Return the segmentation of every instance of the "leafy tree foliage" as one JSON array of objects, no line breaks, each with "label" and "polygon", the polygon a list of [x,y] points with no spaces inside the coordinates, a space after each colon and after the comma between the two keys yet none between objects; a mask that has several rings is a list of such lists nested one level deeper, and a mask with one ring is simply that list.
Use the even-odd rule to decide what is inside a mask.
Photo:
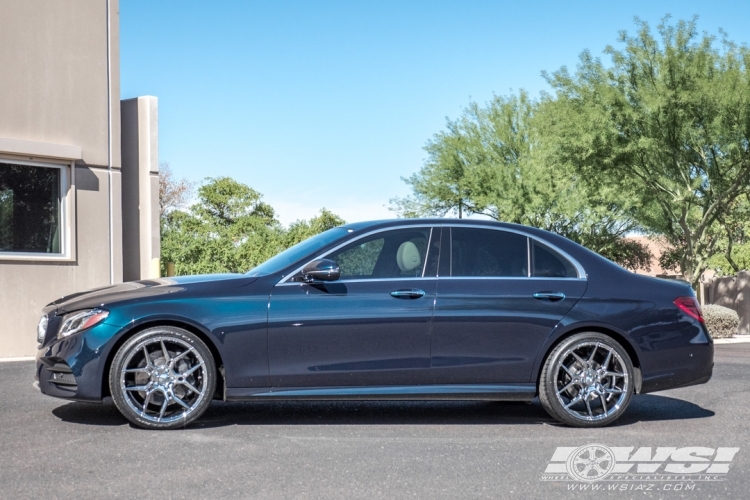
[{"label": "leafy tree foliage", "polygon": [[695,20],[670,25],[665,18],[654,35],[646,23],[639,22],[636,36],[621,33],[622,51],[609,46],[605,51],[612,61],[608,66],[586,52],[582,53],[577,71],[571,75],[564,67],[547,78],[556,93],[545,101],[550,110],[548,140],[561,162],[569,163],[579,175],[593,180],[603,187],[631,193],[637,198],[633,217],[649,231],[664,236],[673,249],[662,257],[662,266],[678,268],[686,280],[697,283],[711,256],[721,252],[722,240],[731,242],[735,236],[730,221],[741,197],[750,193],[750,49],[724,41],[718,49],[714,37],[698,35]]},{"label": "leafy tree foliage", "polygon": [[245,272],[286,248],[324,230],[343,224],[343,220],[325,209],[317,216],[307,221],[296,221],[287,230],[276,220],[273,208],[262,201],[262,195],[248,186],[227,177],[211,178],[198,189],[198,201],[187,210],[172,210],[162,215],[162,236],[161,245],[163,273],[167,262],[174,262],[176,275],[230,272]]},{"label": "leafy tree foliage", "polygon": [[421,170],[406,180],[414,192],[409,198],[392,200],[392,209],[406,217],[481,214],[497,220],[529,225],[558,233],[582,244],[627,267],[649,268],[651,255],[646,247],[623,236],[640,228],[632,216],[632,198],[616,190],[592,186],[579,176],[569,163],[559,161],[545,149],[546,111],[523,91],[516,96],[496,97],[484,107],[472,103],[458,120],[448,121],[446,130],[435,135],[425,148],[429,156]]}]

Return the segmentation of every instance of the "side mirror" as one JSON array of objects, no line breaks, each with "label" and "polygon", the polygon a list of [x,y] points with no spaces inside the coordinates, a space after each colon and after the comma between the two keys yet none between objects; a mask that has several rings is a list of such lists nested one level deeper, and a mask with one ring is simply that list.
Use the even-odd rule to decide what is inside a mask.
[{"label": "side mirror", "polygon": [[337,281],[340,277],[340,269],[338,264],[334,261],[327,259],[320,259],[311,262],[304,267],[302,271],[305,282],[322,281]]}]

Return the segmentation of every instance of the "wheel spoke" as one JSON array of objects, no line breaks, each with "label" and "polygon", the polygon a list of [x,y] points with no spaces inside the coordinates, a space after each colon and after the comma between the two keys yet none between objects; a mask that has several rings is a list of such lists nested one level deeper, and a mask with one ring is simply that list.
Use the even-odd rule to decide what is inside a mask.
[{"label": "wheel spoke", "polygon": [[126,392],[127,391],[140,392],[144,392],[149,390],[151,386],[151,383],[148,383],[148,384],[140,386],[135,386],[125,387]]},{"label": "wheel spoke", "polygon": [[192,367],[188,370],[179,375],[187,377],[205,364],[202,360],[200,363]]},{"label": "wheel spoke", "polygon": [[564,363],[561,363],[560,365],[561,367],[569,376],[574,377],[575,375],[575,373],[570,370]]},{"label": "wheel spoke", "polygon": [[620,377],[622,378],[625,377],[625,373],[614,372],[610,371],[606,371],[603,376]]},{"label": "wheel spoke", "polygon": [[609,349],[606,357],[605,360],[601,366],[605,369],[608,367],[611,360],[612,354],[612,349]]},{"label": "wheel spoke", "polygon": [[147,349],[146,345],[145,345],[142,347],[147,365],[147,367],[152,367],[153,365],[150,355]]},{"label": "wheel spoke", "polygon": [[139,368],[132,368],[124,370],[126,374],[127,373],[148,373],[150,368],[146,367],[141,367]]},{"label": "wheel spoke", "polygon": [[175,396],[173,396],[172,399],[174,401],[185,408],[189,410],[191,409],[191,407],[181,399]]},{"label": "wheel spoke", "polygon": [[588,399],[589,398],[585,398],[585,404],[587,408],[589,415],[589,416],[593,417],[593,413]]},{"label": "wheel spoke", "polygon": [[583,367],[587,366],[587,361],[580,357],[575,351],[571,351],[572,356],[576,358],[576,359]]},{"label": "wheel spoke", "polygon": [[167,394],[164,394],[164,401],[161,408],[158,419],[159,422],[163,418],[167,407],[169,402],[169,398]]},{"label": "wheel spoke", "polygon": [[589,356],[588,360],[588,364],[590,364],[592,362],[595,355],[600,345],[601,344],[597,343],[592,350],[591,354]]},{"label": "wheel spoke", "polygon": [[563,393],[569,389],[572,386],[576,385],[575,382],[571,381],[571,382],[561,389],[557,391],[558,396],[559,395]]},{"label": "wheel spoke", "polygon": [[167,363],[169,363],[170,359],[169,353],[167,349],[163,340],[160,341],[162,351],[164,356],[165,361],[165,365]]},{"label": "wheel spoke", "polygon": [[572,399],[571,400],[566,406],[565,404],[565,408],[568,409],[575,404],[579,402],[583,399],[583,397],[580,393]]},{"label": "wheel spoke", "polygon": [[623,394],[624,392],[623,390],[616,388],[613,388],[609,389],[605,389],[605,392],[608,394]]},{"label": "wheel spoke", "polygon": [[602,406],[604,414],[607,414],[608,412],[608,408],[606,403],[606,399],[603,394],[599,394],[599,396]]},{"label": "wheel spoke", "polygon": [[177,382],[177,383],[186,387],[191,391],[196,394],[200,394],[201,392],[189,382],[185,381]]},{"label": "wheel spoke", "polygon": [[144,415],[146,413],[148,404],[150,403],[153,392],[154,391],[148,391],[144,400],[143,405],[143,411]]},{"label": "wheel spoke", "polygon": [[172,363],[174,363],[178,361],[194,350],[195,349],[191,348],[187,350],[174,357],[172,360]]}]

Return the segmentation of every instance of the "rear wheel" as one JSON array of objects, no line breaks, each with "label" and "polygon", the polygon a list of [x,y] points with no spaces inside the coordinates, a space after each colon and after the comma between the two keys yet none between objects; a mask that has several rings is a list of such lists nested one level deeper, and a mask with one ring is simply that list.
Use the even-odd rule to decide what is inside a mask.
[{"label": "rear wheel", "polygon": [[118,351],[113,361],[109,376],[110,390],[115,404],[120,412],[132,423],[143,428],[168,429],[185,426],[197,419],[208,408],[214,393],[216,382],[215,364],[209,349],[197,336],[180,328],[169,326],[159,326],[144,330],[125,343]]},{"label": "rear wheel", "polygon": [[591,332],[576,334],[565,340],[552,351],[546,361],[540,378],[539,397],[544,408],[552,417],[566,424],[577,427],[598,427],[607,425],[618,419],[625,411],[632,397],[634,376],[632,361],[622,346],[608,335]]}]

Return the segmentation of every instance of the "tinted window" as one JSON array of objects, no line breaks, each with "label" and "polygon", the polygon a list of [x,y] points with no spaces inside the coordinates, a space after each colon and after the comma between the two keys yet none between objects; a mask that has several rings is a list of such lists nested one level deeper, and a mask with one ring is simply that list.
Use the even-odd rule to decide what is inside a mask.
[{"label": "tinted window", "polygon": [[426,257],[430,233],[430,228],[419,228],[417,229],[404,229],[380,232],[358,240],[334,252],[326,257],[337,262],[341,270],[341,279],[352,279],[414,277],[421,277]]},{"label": "tinted window", "polygon": [[553,250],[535,241],[531,244],[532,250],[532,276],[537,277],[550,277],[554,278],[558,277],[565,278],[565,277],[574,278],[578,277],[576,269],[569,261]]},{"label": "tinted window", "polygon": [[505,231],[471,228],[454,228],[452,229],[451,248],[451,276],[468,276],[528,277],[528,253],[527,238],[522,235]]},{"label": "tinted window", "polygon": [[61,170],[56,168],[0,163],[0,252],[61,253]]}]

